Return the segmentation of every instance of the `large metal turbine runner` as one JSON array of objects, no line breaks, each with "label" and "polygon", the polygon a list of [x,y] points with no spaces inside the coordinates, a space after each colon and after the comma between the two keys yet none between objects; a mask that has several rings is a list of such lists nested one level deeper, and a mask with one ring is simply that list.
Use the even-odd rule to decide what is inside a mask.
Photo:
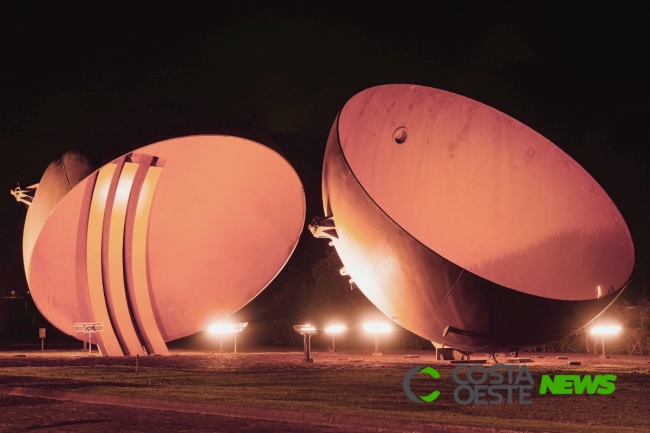
[{"label": "large metal turbine runner", "polygon": [[488,106],[454,93],[416,85],[385,85],[364,90],[348,101],[335,121],[326,148],[323,171],[323,203],[327,218],[316,218],[311,227],[317,237],[330,237],[349,275],[368,298],[392,320],[424,338],[463,350],[487,352],[511,351],[552,342],[586,325],[615,299],[633,271],[634,251],[629,231],[618,209],[597,182],[577,163],[547,139],[516,120]]},{"label": "large metal turbine runner", "polygon": [[75,322],[102,322],[105,330],[92,340],[97,342],[103,355],[169,354],[165,342],[189,335],[207,327],[212,321],[225,318],[253,299],[280,271],[295,248],[304,223],[305,203],[302,185],[295,171],[281,155],[267,146],[238,137],[213,135],[177,138],[149,145],[121,157],[93,172],[84,157],[70,151],[47,168],[32,200],[24,191],[12,191],[18,200],[30,205],[25,224],[23,250],[26,275],[33,298],[40,312],[55,326],[69,335],[82,339],[73,326]]}]

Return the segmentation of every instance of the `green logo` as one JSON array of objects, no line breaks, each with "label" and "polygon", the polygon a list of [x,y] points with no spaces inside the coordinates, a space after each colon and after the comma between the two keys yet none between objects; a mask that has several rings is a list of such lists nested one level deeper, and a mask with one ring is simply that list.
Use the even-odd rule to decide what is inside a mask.
[{"label": "green logo", "polygon": [[440,378],[439,373],[431,367],[417,366],[407,372],[404,378],[403,383],[403,388],[405,393],[408,398],[417,403],[431,402],[437,399],[440,394],[440,391],[434,391],[430,394],[425,396],[416,396],[413,392],[410,387],[410,381],[415,375],[419,373],[423,374],[427,374],[433,378],[436,379]]},{"label": "green logo", "polygon": [[[504,396],[497,391],[507,391],[507,403],[512,404],[514,391],[519,391],[519,404],[524,405],[533,404],[532,400],[526,400],[535,385],[531,374],[527,366],[523,365],[517,371],[517,366],[499,364],[486,368],[481,365],[459,365],[454,368],[452,377],[458,385],[454,392],[454,400],[461,405],[473,404],[500,404],[504,403]],[[616,388],[615,383],[617,376],[613,374],[595,375],[542,375],[538,394],[545,394],[549,393],[555,395],[570,394],[607,395],[612,394]],[[433,367],[416,366],[408,371],[403,380],[403,388],[407,397],[416,403],[433,402],[439,397],[440,392],[436,390],[425,396],[418,396],[411,390],[410,383],[415,374],[427,374],[435,379],[440,379],[440,375]],[[459,394],[464,391],[469,394],[469,398],[462,399]],[[466,370],[466,379],[459,377],[459,372]],[[471,373],[476,372],[482,373],[477,377]],[[507,370],[507,375],[500,371]],[[496,398],[488,400],[491,396]]]},{"label": "green logo", "polygon": [[596,375],[592,380],[592,375],[586,375],[582,378],[578,375],[554,375],[553,379],[548,375],[543,375],[542,377],[539,394],[546,394],[548,389],[553,394],[583,394],[586,389],[588,395],[598,394],[607,395],[612,394],[615,390],[615,383],[617,376],[612,374]]}]

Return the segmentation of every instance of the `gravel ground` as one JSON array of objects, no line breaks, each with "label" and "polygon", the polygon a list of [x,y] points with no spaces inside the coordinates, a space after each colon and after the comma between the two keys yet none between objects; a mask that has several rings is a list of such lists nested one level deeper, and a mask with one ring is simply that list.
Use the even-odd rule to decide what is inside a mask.
[{"label": "gravel ground", "polygon": [[239,418],[180,412],[141,409],[117,406],[60,401],[48,399],[4,395],[0,393],[0,432],[7,432],[95,432],[141,432],[145,433],[162,432],[230,432],[234,433],[257,432],[285,432],[289,433],[310,432],[318,433],[341,432],[356,432],[361,430],[330,426],[319,426],[287,422]]},{"label": "gravel ground", "polygon": [[[376,390],[387,394],[373,394],[379,403],[386,399],[384,410],[414,411],[401,389],[401,379],[405,371],[416,365],[430,365],[449,375],[451,367],[445,361],[436,361],[431,351],[386,354],[376,358],[367,353],[313,353],[314,364],[305,363],[301,352],[265,352],[230,354],[218,354],[211,352],[174,351],[171,357],[147,357],[138,359],[139,369],[163,377],[185,371],[194,378],[208,374],[225,382],[240,381],[243,387],[247,378],[273,377],[274,382],[267,384],[275,400],[282,401],[277,393],[294,390],[308,396],[308,392],[301,389],[313,376],[308,371],[322,371],[326,377],[355,377],[356,372],[366,372],[364,377],[379,379]],[[489,416],[513,420],[530,418],[565,423],[567,427],[548,428],[553,431],[616,431],[615,426],[621,426],[620,431],[650,431],[649,395],[635,389],[649,382],[650,357],[615,355],[608,359],[584,354],[521,353],[521,357],[531,357],[529,365],[534,375],[573,370],[580,374],[620,374],[621,386],[613,396],[537,396],[534,408],[515,405],[482,407],[462,406],[443,400],[425,408],[432,414],[428,422],[437,422],[433,414],[436,408],[474,419]],[[0,431],[89,431],[240,431],[360,431],[352,429],[277,421],[269,421],[113,406],[66,402],[27,397],[1,396]],[[0,352],[0,370],[0,385],[45,389],[72,390],[89,386],[83,379],[83,372],[117,371],[134,377],[136,359],[132,357],[104,358],[95,353],[91,355],[77,351],[46,352]],[[60,367],[69,374],[50,378],[37,372],[40,367]],[[359,402],[349,395],[329,397],[343,404],[350,401]],[[119,387],[127,384],[117,381],[100,383],[105,387]],[[339,389],[339,384],[325,383],[330,391]],[[580,361],[581,367],[569,367],[567,361]],[[172,379],[171,386],[178,392],[180,385]],[[222,392],[235,392],[230,388],[221,388]],[[429,390],[431,384],[426,381],[424,389]],[[502,356],[498,358],[502,363],[507,357]],[[635,419],[631,424],[624,419]],[[79,377],[74,375],[78,367]],[[324,388],[318,392],[327,394]]]},{"label": "gravel ground", "polygon": [[[393,353],[386,353],[379,357],[373,356],[369,353],[357,352],[334,353],[324,352],[312,352],[314,363],[305,363],[303,352],[276,352],[270,351],[247,353],[224,353],[175,350],[170,357],[152,356],[139,358],[139,365],[145,367],[158,367],[171,370],[194,370],[243,372],[248,371],[284,371],[350,369],[362,369],[386,366],[435,365],[449,365],[448,361],[436,361],[434,351],[420,351]],[[83,351],[68,351],[8,351],[0,352],[0,367],[79,366],[130,366],[135,369],[136,357],[102,357],[95,351],[91,355]],[[565,368],[568,361],[579,361],[584,366],[591,366],[601,368],[611,368],[617,371],[630,371],[640,368],[650,368],[650,356],[612,355],[610,359],[601,359],[599,355],[533,352],[520,354],[520,357],[532,358],[532,366]],[[499,362],[505,362],[510,356],[498,355]],[[471,359],[485,359],[484,355],[478,354]],[[563,356],[569,359],[556,359]],[[413,355],[417,358],[406,358]]]}]

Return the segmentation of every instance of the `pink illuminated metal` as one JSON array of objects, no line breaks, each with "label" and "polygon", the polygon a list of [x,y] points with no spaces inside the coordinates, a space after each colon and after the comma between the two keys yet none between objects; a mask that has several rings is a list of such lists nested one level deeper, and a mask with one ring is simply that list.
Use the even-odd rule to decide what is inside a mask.
[{"label": "pink illuminated metal", "polygon": [[372,88],[355,95],[344,107],[339,118],[338,133],[344,156],[360,185],[389,217],[415,238],[450,261],[482,277],[506,287],[535,295],[565,300],[594,299],[596,286],[619,288],[626,282],[634,263],[634,253],[629,232],[621,214],[600,185],[575,161],[543,136],[516,120],[490,107],[460,95],[423,86],[391,85]]},{"label": "pink illuminated metal", "polygon": [[159,329],[152,308],[149,285],[149,269],[147,265],[147,247],[148,227],[151,205],[158,181],[162,173],[162,162],[149,155],[139,155],[137,159],[139,164],[134,180],[134,186],[129,198],[125,227],[125,250],[124,254],[125,270],[125,280],[128,290],[129,299],[133,314],[133,321],[138,330],[144,347],[148,353],[156,353],[165,355],[169,353]]},{"label": "pink illuminated metal", "polygon": [[97,340],[103,355],[169,354],[165,342],[197,332],[230,315],[251,300],[276,276],[294,250],[304,223],[305,205],[302,186],[295,172],[285,159],[272,149],[252,141],[232,136],[193,136],[164,141],[143,147],[108,164],[84,179],[79,174],[90,170],[80,164],[66,192],[64,186],[69,180],[60,164],[52,164],[44,175],[29,208],[25,227],[24,246],[25,268],[32,295],[38,308],[51,323],[70,335],[76,336],[73,322],[101,322],[106,327]]},{"label": "pink illuminated metal", "polygon": [[325,151],[322,180],[324,217],[316,216],[309,227],[314,236],[326,239],[335,247],[351,280],[390,320],[431,341],[467,351],[513,351],[554,341],[583,327],[615,300],[628,280],[634,265],[634,249],[630,233],[618,209],[600,186],[582,167],[546,138],[511,117],[477,101],[442,90],[414,85],[397,84],[373,87],[357,94],[347,102],[333,124]]},{"label": "pink illuminated metal", "polygon": [[334,334],[338,334],[342,333],[346,330],[346,326],[344,325],[330,325],[325,328],[325,333]]}]

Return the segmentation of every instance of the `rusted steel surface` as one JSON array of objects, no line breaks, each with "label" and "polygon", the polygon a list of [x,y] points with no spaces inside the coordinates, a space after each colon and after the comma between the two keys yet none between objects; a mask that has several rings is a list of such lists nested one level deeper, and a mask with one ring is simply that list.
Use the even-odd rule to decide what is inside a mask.
[{"label": "rusted steel surface", "polygon": [[26,217],[23,235],[23,255],[26,274],[29,280],[29,265],[34,245],[42,227],[54,208],[71,189],[90,174],[94,169],[86,157],[75,151],[68,151],[51,163],[45,171],[41,179]]},{"label": "rusted steel surface", "polygon": [[[33,250],[25,256],[30,288],[37,307],[51,323],[70,335],[76,336],[73,322],[107,321],[103,339],[113,343],[104,346],[108,355],[134,354],[143,346],[159,353],[167,350],[159,340],[169,341],[197,332],[216,320],[225,318],[253,299],[279,272],[295,248],[304,223],[305,203],[302,185],[296,173],[286,160],[274,150],[253,141],[229,136],[193,136],[164,141],[144,147],[107,165],[84,180],[60,199],[36,234],[31,232],[32,226],[26,224],[26,237],[35,238]],[[49,189],[40,187],[27,215],[39,206],[38,200],[48,199]]]},{"label": "rusted steel surface", "polygon": [[[543,137],[508,116],[472,100],[435,89],[416,86],[392,85],[368,89],[350,99],[335,122],[326,149],[323,176],[324,213],[333,217],[338,238],[331,239],[351,277],[368,298],[389,317],[406,328],[430,340],[466,350],[502,351],[534,346],[553,341],[584,326],[615,299],[632,270],[634,254],[631,238],[621,215],[604,191],[578,164]],[[597,299],[599,284],[605,296]]]},{"label": "rusted steel surface", "polygon": [[597,297],[597,287],[618,289],[626,282],[634,264],[634,250],[628,229],[618,210],[606,193],[588,173],[560,149],[542,136],[516,120],[490,107],[459,95],[427,87],[406,85],[386,85],[365,90],[353,97],[342,110],[338,124],[338,134],[345,158],[358,181],[380,208],[405,230],[427,246],[455,264],[496,283],[525,293],[563,300],[583,300]]}]

